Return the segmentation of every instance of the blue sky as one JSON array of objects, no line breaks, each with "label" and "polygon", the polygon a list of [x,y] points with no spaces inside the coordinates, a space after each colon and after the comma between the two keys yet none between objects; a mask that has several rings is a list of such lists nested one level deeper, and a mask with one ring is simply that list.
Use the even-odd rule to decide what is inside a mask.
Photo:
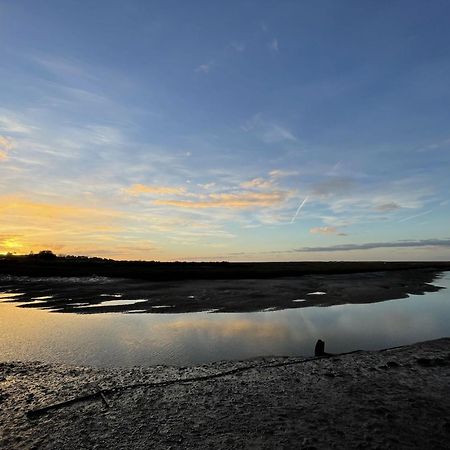
[{"label": "blue sky", "polygon": [[25,253],[51,247],[57,253],[160,260],[187,259],[269,260],[450,259],[450,125],[450,4],[446,1],[278,1],[196,2],[146,1],[0,1],[0,252]]}]

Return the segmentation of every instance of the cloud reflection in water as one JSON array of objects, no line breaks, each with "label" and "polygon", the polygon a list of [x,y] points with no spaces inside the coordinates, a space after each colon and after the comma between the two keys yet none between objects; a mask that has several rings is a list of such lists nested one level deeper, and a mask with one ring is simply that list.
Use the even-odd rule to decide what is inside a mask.
[{"label": "cloud reflection in water", "polygon": [[344,305],[322,308],[306,308],[269,312],[247,313],[135,314],[101,314],[95,315],[55,314],[40,310],[19,308],[11,303],[0,303],[0,360],[38,360],[82,365],[117,366],[168,364],[182,365],[203,363],[225,359],[239,359],[265,355],[311,355],[317,338],[324,338],[329,352],[339,352],[360,349],[374,349],[403,344],[450,335],[450,274],[446,273],[438,283],[448,288],[441,291],[394,301],[360,305]]}]

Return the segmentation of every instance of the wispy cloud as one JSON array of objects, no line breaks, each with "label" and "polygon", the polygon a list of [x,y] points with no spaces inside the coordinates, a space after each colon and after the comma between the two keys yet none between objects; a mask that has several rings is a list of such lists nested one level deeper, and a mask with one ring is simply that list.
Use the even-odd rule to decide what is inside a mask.
[{"label": "wispy cloud", "polygon": [[186,193],[186,189],[181,187],[159,186],[153,185],[135,184],[130,187],[125,189],[125,192],[131,195],[135,196],[143,194],[168,195],[182,195]]},{"label": "wispy cloud", "polygon": [[277,169],[269,172],[269,176],[276,179],[278,178],[282,178],[291,176],[295,176],[298,175],[299,172],[298,171],[290,170],[283,170]]},{"label": "wispy cloud", "polygon": [[195,72],[200,73],[207,74],[210,72],[214,65],[215,64],[214,61],[209,61],[209,62],[201,64],[197,67],[195,68]]},{"label": "wispy cloud", "polygon": [[296,137],[287,127],[273,121],[270,121],[263,118],[262,114],[259,113],[255,115],[243,125],[241,127],[242,130],[253,133],[266,143],[276,143],[284,141],[290,141],[294,142],[298,140]]},{"label": "wispy cloud", "polygon": [[450,239],[426,239],[424,240],[407,240],[387,242],[368,243],[358,244],[343,244],[330,246],[316,247],[304,247],[293,250],[296,252],[329,252],[342,251],[365,250],[384,248],[388,248],[431,247],[450,247]]},{"label": "wispy cloud", "polygon": [[232,41],[231,46],[236,52],[241,53],[245,51],[246,47],[244,43],[240,42],[233,42]]},{"label": "wispy cloud", "polygon": [[0,135],[0,161],[5,160],[9,157],[8,156],[9,152],[13,149],[14,145],[12,139]]},{"label": "wispy cloud", "polygon": [[32,132],[34,127],[28,125],[16,117],[10,115],[0,114],[0,131],[7,133],[28,134]]},{"label": "wispy cloud", "polygon": [[328,234],[342,236],[347,236],[347,234],[339,231],[336,227],[332,226],[324,226],[322,227],[314,227],[309,230],[311,234]]},{"label": "wispy cloud", "polygon": [[262,136],[263,140],[269,143],[274,143],[282,141],[296,141],[297,139],[292,132],[288,129],[282,126],[275,124],[270,124],[263,132]]},{"label": "wispy cloud", "polygon": [[60,76],[81,78],[79,77],[88,78],[93,80],[98,79],[92,75],[89,71],[84,68],[82,62],[59,57],[58,58],[48,55],[44,56],[35,56],[31,58],[34,62],[55,75]]},{"label": "wispy cloud", "polygon": [[350,178],[346,177],[338,177],[332,176],[316,184],[313,188],[313,195],[322,198],[330,196],[342,195],[349,192],[355,185],[354,181]]},{"label": "wispy cloud", "polygon": [[438,150],[447,149],[450,147],[450,137],[446,139],[442,140],[429,144],[424,147],[422,147],[417,151],[422,152],[426,152]]},{"label": "wispy cloud", "polygon": [[267,192],[249,192],[225,193],[216,193],[207,195],[205,199],[195,200],[171,200],[159,199],[154,201],[155,204],[160,205],[171,206],[181,208],[197,209],[216,208],[239,209],[249,209],[257,207],[264,207],[277,205],[286,200],[288,193],[283,191]]},{"label": "wispy cloud", "polygon": [[208,183],[199,183],[198,186],[206,190],[210,190],[216,186],[216,184],[215,182],[212,182]]},{"label": "wispy cloud", "polygon": [[[336,222],[328,221],[325,225],[337,226],[341,223],[348,225],[359,223],[370,223],[376,220],[398,220],[400,212],[417,210],[427,204],[433,197],[433,192],[427,180],[415,177],[375,183],[371,180],[361,179],[355,179],[349,176],[328,176],[318,182],[313,183],[310,187],[312,201],[323,210],[319,216],[335,217]],[[403,221],[412,220],[408,217],[414,218],[417,214],[413,214],[400,220]]]},{"label": "wispy cloud", "polygon": [[87,139],[96,144],[103,145],[115,146],[119,145],[123,143],[123,137],[121,132],[118,128],[110,126],[98,125],[89,125],[85,127],[87,132],[86,140]]},{"label": "wispy cloud", "polygon": [[259,177],[248,181],[241,183],[241,187],[245,188],[246,189],[272,189],[273,187],[273,181],[269,179],[261,178],[263,177]]},{"label": "wispy cloud", "polygon": [[278,52],[279,51],[279,47],[278,40],[277,38],[273,38],[269,44],[268,45],[269,49],[274,52]]},{"label": "wispy cloud", "polygon": [[[162,197],[172,195],[178,198],[158,198],[152,201],[154,205],[167,206],[186,209],[204,209],[213,208],[234,209],[238,210],[245,209],[252,209],[258,207],[278,206],[282,204],[293,195],[293,191],[280,188],[273,178],[258,177],[245,181],[243,181],[236,185],[220,189],[216,183],[202,184],[197,185],[203,189],[201,191],[189,190],[183,187],[138,184],[134,184],[124,190],[128,195],[138,196],[146,194]],[[204,191],[216,188],[216,192],[206,192]]]},{"label": "wispy cloud", "polygon": [[401,207],[398,203],[391,201],[393,202],[384,203],[376,205],[374,208],[376,211],[385,212],[389,212],[401,209]]}]

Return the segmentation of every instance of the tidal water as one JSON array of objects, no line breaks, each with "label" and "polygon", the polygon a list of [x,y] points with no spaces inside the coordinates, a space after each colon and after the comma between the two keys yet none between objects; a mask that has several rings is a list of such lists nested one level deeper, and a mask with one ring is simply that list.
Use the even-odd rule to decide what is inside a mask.
[{"label": "tidal water", "polygon": [[133,314],[109,313],[83,315],[68,313],[58,313],[37,309],[21,308],[7,300],[20,298],[20,295],[0,291],[0,361],[27,360],[96,366],[173,365],[201,364],[221,360],[236,360],[259,356],[307,356],[312,354],[316,340],[321,337],[326,343],[326,351],[341,352],[359,349],[368,350],[407,344],[450,335],[450,272],[445,272],[433,284],[447,288],[423,295],[412,295],[408,298],[369,304],[303,308],[249,313],[214,313],[210,312],[175,314],[139,314],[138,304]]}]

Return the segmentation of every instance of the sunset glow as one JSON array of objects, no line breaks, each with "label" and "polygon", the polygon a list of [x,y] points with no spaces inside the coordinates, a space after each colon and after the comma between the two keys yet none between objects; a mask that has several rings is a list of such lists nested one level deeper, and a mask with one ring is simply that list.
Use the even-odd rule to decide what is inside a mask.
[{"label": "sunset glow", "polygon": [[367,3],[363,9],[354,4],[326,1],[323,8],[312,2],[271,3],[260,2],[221,4],[218,12],[206,2],[182,3],[175,9],[163,3],[100,1],[91,4],[72,2],[0,2],[0,253],[24,254],[50,248],[54,253],[151,260],[295,260],[450,259],[450,129],[450,87],[449,5],[441,2],[403,2]]}]

